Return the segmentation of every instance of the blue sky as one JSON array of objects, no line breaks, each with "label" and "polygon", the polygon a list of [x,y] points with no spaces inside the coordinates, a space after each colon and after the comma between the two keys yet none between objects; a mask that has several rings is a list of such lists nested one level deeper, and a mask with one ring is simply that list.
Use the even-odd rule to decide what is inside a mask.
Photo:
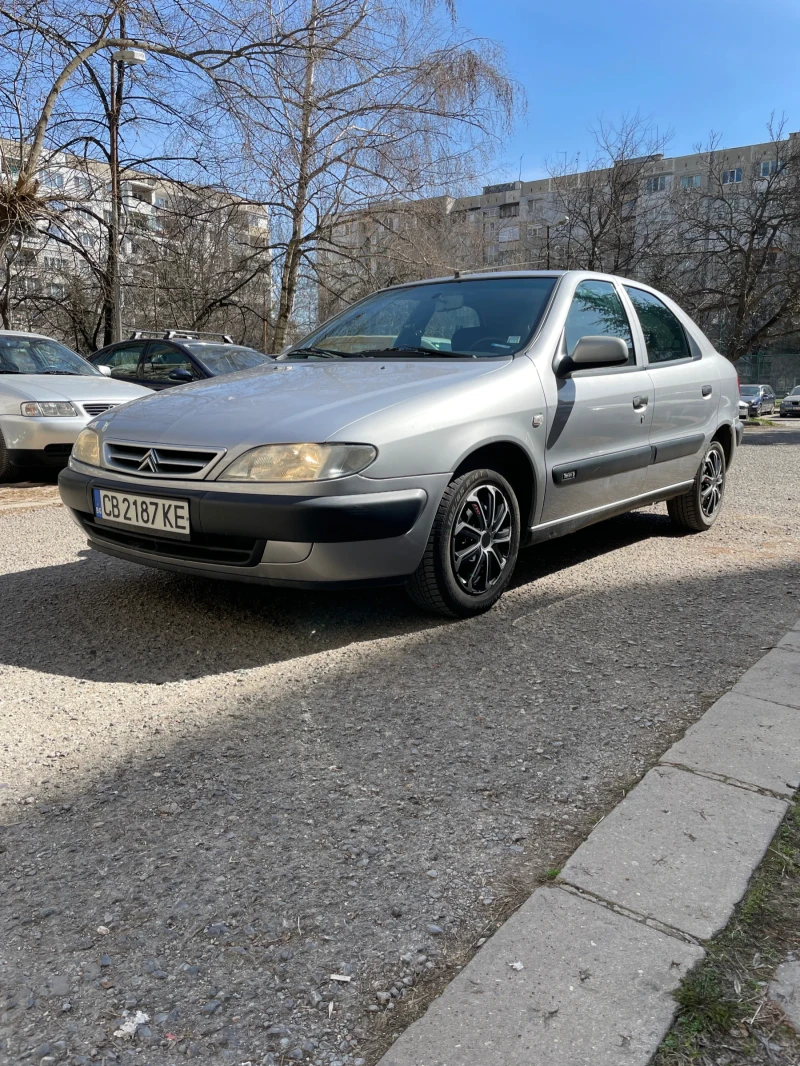
[{"label": "blue sky", "polygon": [[661,129],[674,131],[668,154],[688,153],[714,129],[727,147],[766,140],[765,124],[771,112],[785,115],[790,130],[800,130],[800,0],[490,0],[457,0],[460,24],[477,35],[494,38],[505,46],[511,73],[526,89],[529,112],[504,150],[493,180],[517,178],[521,154],[523,180],[543,176],[546,158],[592,152],[590,128],[600,115],[610,120],[638,111]]}]

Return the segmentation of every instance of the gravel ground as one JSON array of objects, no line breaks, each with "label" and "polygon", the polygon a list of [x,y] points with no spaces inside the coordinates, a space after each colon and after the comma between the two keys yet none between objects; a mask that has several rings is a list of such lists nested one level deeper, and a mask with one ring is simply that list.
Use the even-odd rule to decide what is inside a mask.
[{"label": "gravel ground", "polygon": [[800,608],[800,428],[749,429],[730,479],[726,508],[712,532],[701,536],[677,536],[658,506],[527,552],[513,588],[494,612],[467,622],[443,623],[418,616],[399,590],[323,595],[204,582],[137,568],[90,552],[63,509],[10,510],[0,519],[0,1062],[163,1064],[182,1054],[206,1064],[372,1064],[394,1028],[417,1012],[482,933],[570,851],[630,783],[796,621]]}]

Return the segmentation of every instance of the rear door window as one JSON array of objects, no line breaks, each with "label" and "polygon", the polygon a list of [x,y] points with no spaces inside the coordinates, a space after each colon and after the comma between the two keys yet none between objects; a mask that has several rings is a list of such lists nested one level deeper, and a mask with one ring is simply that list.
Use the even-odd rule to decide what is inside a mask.
[{"label": "rear door window", "polygon": [[175,384],[174,379],[170,379],[170,374],[177,369],[184,369],[190,372],[195,379],[200,376],[194,364],[188,355],[172,344],[161,342],[150,342],[145,353],[142,369],[142,379],[145,383],[164,384]]},{"label": "rear door window", "polygon": [[673,313],[662,301],[652,294],[631,286],[624,287],[633,304],[639,319],[644,336],[649,364],[661,363],[692,357],[683,327]]}]

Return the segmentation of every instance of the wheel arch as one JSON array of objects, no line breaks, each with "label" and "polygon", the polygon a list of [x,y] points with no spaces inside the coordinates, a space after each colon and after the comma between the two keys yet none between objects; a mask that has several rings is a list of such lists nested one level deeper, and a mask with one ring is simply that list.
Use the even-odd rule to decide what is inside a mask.
[{"label": "wheel arch", "polygon": [[711,440],[716,441],[721,444],[725,457],[726,467],[730,467],[733,458],[735,447],[735,434],[732,426],[727,423],[723,423],[717,430]]},{"label": "wheel arch", "polygon": [[453,474],[454,479],[472,470],[485,467],[495,470],[506,478],[513,488],[519,504],[521,520],[524,524],[521,532],[524,540],[525,531],[533,524],[536,501],[536,476],[533,464],[526,451],[517,443],[506,440],[498,440],[476,447],[461,460]]}]

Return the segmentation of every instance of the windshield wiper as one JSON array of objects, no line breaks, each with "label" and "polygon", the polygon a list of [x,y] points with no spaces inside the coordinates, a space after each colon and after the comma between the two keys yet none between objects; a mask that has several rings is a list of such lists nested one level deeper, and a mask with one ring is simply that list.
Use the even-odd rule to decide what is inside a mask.
[{"label": "windshield wiper", "polygon": [[373,355],[386,356],[408,354],[420,354],[428,356],[435,356],[465,358],[475,359],[479,356],[475,353],[464,353],[447,351],[420,346],[404,345],[398,345],[383,349],[368,349],[355,354],[362,356]]},{"label": "windshield wiper", "polygon": [[59,375],[74,376],[82,376],[77,372],[68,370],[54,369],[46,369],[35,372],[39,374]]},{"label": "windshield wiper", "polygon": [[344,353],[312,346],[298,348],[286,353],[281,359],[288,359],[294,356],[306,356],[304,357],[315,356],[321,358],[341,358],[350,353]]}]

